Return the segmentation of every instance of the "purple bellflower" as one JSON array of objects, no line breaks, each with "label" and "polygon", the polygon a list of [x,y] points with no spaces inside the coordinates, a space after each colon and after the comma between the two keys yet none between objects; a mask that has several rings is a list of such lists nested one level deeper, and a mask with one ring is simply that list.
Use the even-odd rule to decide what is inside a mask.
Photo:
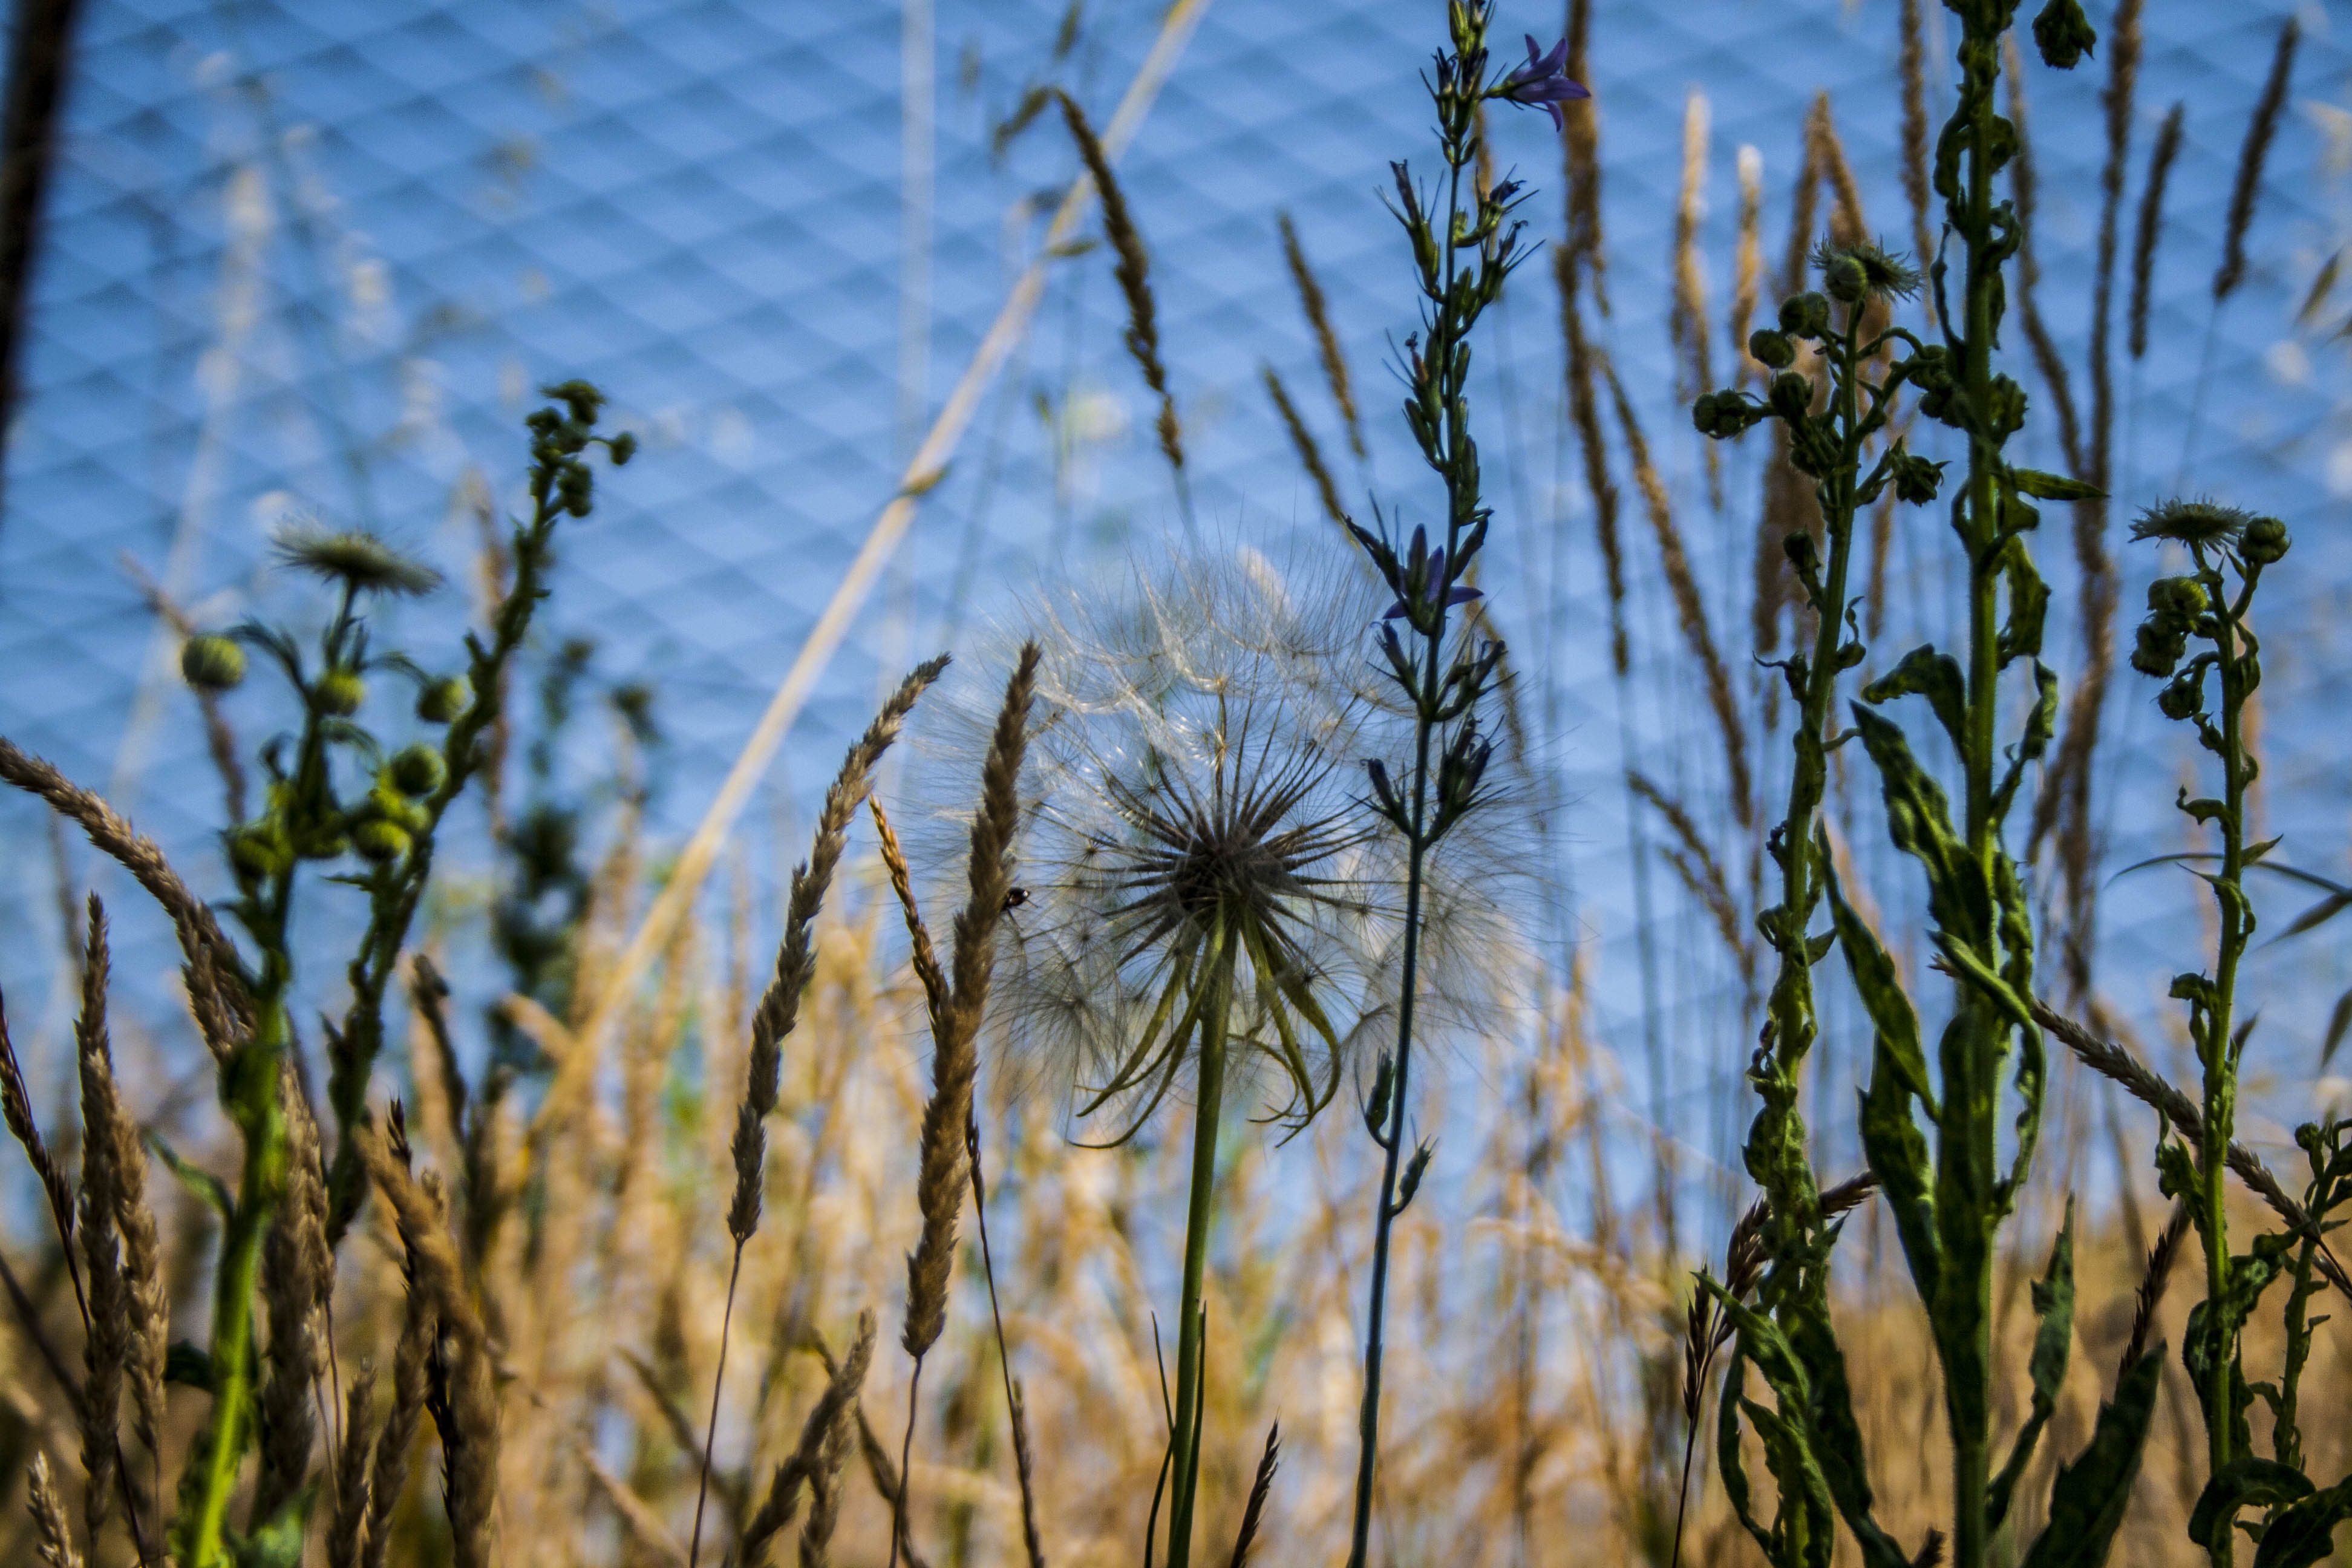
[{"label": "purple bellflower", "polygon": [[1588,89],[1568,79],[1564,70],[1569,42],[1563,37],[1549,53],[1543,53],[1533,36],[1526,36],[1528,63],[1508,74],[1490,94],[1521,105],[1541,107],[1552,117],[1556,130],[1565,130],[1558,103],[1591,98]]},{"label": "purple bellflower", "polygon": [[[1473,602],[1483,596],[1483,590],[1465,584],[1457,584],[1445,593],[1444,603],[1448,608]],[[1445,552],[1441,549],[1429,557],[1425,582],[1433,587],[1444,582],[1445,574]],[[1412,613],[1406,598],[1400,597],[1383,614],[1381,619],[1391,620],[1405,617]]]}]

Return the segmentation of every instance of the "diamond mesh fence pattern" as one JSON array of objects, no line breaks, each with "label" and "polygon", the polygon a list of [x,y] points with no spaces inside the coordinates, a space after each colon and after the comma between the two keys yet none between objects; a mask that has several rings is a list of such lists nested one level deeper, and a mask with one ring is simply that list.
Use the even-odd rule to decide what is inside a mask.
[{"label": "diamond mesh fence pattern", "polygon": [[[593,519],[567,531],[547,647],[592,636],[607,679],[647,682],[665,733],[655,822],[673,842],[695,821],[997,312],[1076,165],[1055,115],[1017,115],[1025,89],[1063,84],[1104,120],[1159,31],[1159,5],[940,0],[895,8],[636,1],[585,5],[89,0],[38,279],[0,532],[0,729],[110,791],[177,858],[207,866],[220,795],[144,592],[151,580],[201,624],[306,602],[266,555],[285,516],[370,525],[407,541],[448,574],[454,590],[400,612],[389,635],[453,662],[482,521],[514,504],[522,462],[519,421],[540,382],[584,375],[615,400],[614,424],[642,433]],[[1208,10],[1123,164],[1129,199],[1150,247],[1201,530],[1227,541],[1332,534],[1258,381],[1262,361],[1284,374],[1354,501],[1370,490],[1408,523],[1433,510],[1384,363],[1412,324],[1397,236],[1377,202],[1390,158],[1419,154],[1427,110],[1415,80],[1440,9],[1405,0],[1219,1]],[[2352,487],[2342,306],[2297,316],[2323,264],[2351,234],[2345,44],[2309,5],[2289,108],[2260,190],[2249,282],[2217,313],[2211,296],[2241,140],[2288,6],[2157,0],[2137,78],[2129,200],[2163,110],[2188,104],[2142,362],[2116,353],[2119,550],[2125,634],[2158,559],[2122,549],[2127,510],[2178,486],[2278,512],[2301,545],[2270,601],[2264,812],[2302,864],[2341,867],[2347,744],[2333,713],[2351,550],[2339,531]],[[1704,829],[1728,834],[1723,752],[1656,564],[1656,543],[1613,434],[1630,560],[1631,678],[1617,680],[1606,656],[1608,610],[1577,448],[1566,426],[1557,297],[1542,263],[1522,272],[1479,349],[1498,619],[1518,647],[1559,962],[1586,974],[1601,1035],[1634,1074],[1657,1062],[1630,1102],[1706,1160],[1731,1159],[1747,1016],[1736,965],[1657,854],[1661,825],[1624,793],[1629,767],[1690,805]],[[1611,315],[1599,324],[1631,392],[1704,589],[1712,630],[1737,667],[1748,637],[1759,452],[1723,453],[1721,504],[1678,401],[1665,328],[1677,193],[1691,93],[1711,110],[1698,237],[1720,380],[1736,362],[1727,339],[1739,148],[1759,150],[1767,256],[1778,270],[1804,121],[1825,93],[1870,224],[1906,248],[1893,2],[1601,4],[1593,28]],[[732,851],[751,868],[789,854],[802,805],[863,720],[877,681],[971,633],[1042,568],[1095,571],[1181,534],[1150,411],[1120,343],[1122,306],[1100,249],[1054,262],[1043,304],[772,771]],[[2083,398],[2106,53],[2070,77],[2029,65],[2041,302]],[[2168,799],[2189,760],[2119,676],[2098,787],[2114,866],[2180,846]],[[2199,931],[2187,886],[2145,871],[2109,893],[2100,956],[2126,1017],[2154,1017]],[[56,947],[56,869],[35,813],[5,806],[0,973],[35,996]],[[1283,266],[1275,214],[1286,211],[1322,279],[1350,360],[1370,436],[1368,459],[1349,457]],[[1955,586],[1929,510],[1899,519],[1879,660],[1941,634]],[[2335,963],[2326,937],[2263,960],[2302,1000],[2266,1017],[2284,1077],[2304,1083]],[[1560,144],[1539,114],[1498,112],[1496,161],[1543,193],[1528,211],[1539,233],[1557,232]],[[1859,778],[1844,777],[1839,831],[1883,903],[1916,907]],[[2073,548],[2053,510],[2038,552],[2057,592],[2051,646],[2063,675],[2080,666]],[[2046,419],[2022,456],[2063,468]],[[1549,33],[1550,7],[1505,16],[1507,27]],[[255,731],[267,708],[248,692],[232,716]]]}]

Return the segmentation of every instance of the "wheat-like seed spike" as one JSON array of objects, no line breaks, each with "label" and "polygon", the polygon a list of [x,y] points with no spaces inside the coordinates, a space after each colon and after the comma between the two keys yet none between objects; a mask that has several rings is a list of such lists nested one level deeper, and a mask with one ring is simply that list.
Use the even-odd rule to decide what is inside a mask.
[{"label": "wheat-like seed spike", "polygon": [[375,1442],[368,1479],[362,1568],[384,1568],[389,1546],[391,1515],[405,1488],[410,1451],[424,1417],[427,1382],[426,1363],[436,1337],[436,1321],[426,1295],[411,1286],[404,1304],[403,1328],[394,1352],[392,1405]]},{"label": "wheat-like seed spike", "polygon": [[1277,1420],[1270,1428],[1248,1498],[1231,1561],[1231,1568],[1244,1568],[1262,1526],[1265,1509],[1270,1496],[1271,1488],[1279,1462],[1279,1424]]},{"label": "wheat-like seed spike", "polygon": [[688,1551],[677,1542],[657,1512],[636,1489],[614,1473],[603,1463],[588,1442],[575,1438],[573,1447],[593,1485],[614,1510],[635,1546],[670,1568],[684,1568],[689,1560]]},{"label": "wheat-like seed spike", "polygon": [[1611,622],[1612,668],[1621,679],[1630,671],[1630,652],[1625,619],[1626,589],[1622,548],[1618,525],[1618,493],[1609,472],[1605,441],[1598,413],[1596,363],[1605,363],[1605,354],[1587,339],[1581,306],[1580,275],[1572,244],[1554,249],[1554,270],[1560,295],[1561,322],[1568,360],[1568,385],[1570,418],[1578,432],[1587,484],[1593,504],[1596,535],[1601,552]]},{"label": "wheat-like seed spike", "polygon": [[163,1377],[168,1342],[169,1297],[163,1277],[158,1224],[146,1194],[146,1151],[138,1127],[124,1109],[112,1073],[110,1048],[104,1025],[104,990],[110,969],[107,919],[102,903],[94,892],[89,898],[85,921],[85,986],[96,1016],[96,1039],[84,1049],[94,1052],[101,1081],[95,1094],[85,1094],[85,1138],[106,1141],[108,1148],[110,1219],[121,1237],[122,1279],[130,1332],[124,1372],[133,1401],[135,1430],[151,1455],[159,1456],[163,1404]]},{"label": "wheat-like seed spike", "polygon": [[2149,167],[2139,209],[2133,257],[2133,284],[2128,312],[2128,353],[2135,361],[2146,353],[2154,262],[2161,234],[2163,206],[2170,173],[2181,143],[2186,102],[2176,102],[2160,126],[2151,153]]},{"label": "wheat-like seed spike", "polygon": [[[1931,261],[1935,247],[1930,225],[1930,133],[1924,63],[1924,31],[1921,0],[1901,0],[1899,71],[1901,77],[1903,182],[1913,221],[1913,237],[1917,264],[1924,269]],[[1932,320],[1932,299],[1927,307]]]},{"label": "wheat-like seed spike", "polygon": [[326,1235],[328,1206],[321,1145],[317,1128],[289,1061],[281,1061],[279,1092],[287,1131],[287,1184],[264,1242],[260,1289],[269,1321],[268,1373],[259,1402],[260,1474],[253,1505],[257,1527],[299,1490],[308,1475],[316,1430],[312,1391],[323,1367],[321,1325],[333,1267]]},{"label": "wheat-like seed spike", "polygon": [[424,1292],[438,1322],[441,1338],[454,1346],[448,1363],[450,1424],[443,1428],[446,1502],[458,1568],[486,1568],[496,1560],[496,1515],[499,1415],[487,1335],[467,1290],[457,1255],[438,1205],[375,1136],[362,1129],[355,1131],[364,1161],[395,1215],[411,1268],[411,1290]]},{"label": "wheat-like seed spike", "polygon": [[1286,212],[1276,214],[1286,261],[1300,298],[1301,305],[1316,340],[1327,384],[1346,426],[1351,449],[1360,460],[1366,458],[1367,451],[1353,395],[1349,368],[1337,333],[1330,321],[1324,292],[1305,255],[1289,214]]},{"label": "wheat-like seed spike", "polygon": [[376,1375],[373,1364],[362,1363],[347,1392],[343,1438],[333,1470],[326,1551],[329,1568],[361,1568],[370,1501],[369,1463],[373,1449],[373,1397]]},{"label": "wheat-like seed spike", "polygon": [[57,1490],[46,1454],[36,1451],[29,1467],[27,1505],[35,1528],[37,1555],[46,1568],[82,1568],[83,1559],[73,1545],[68,1513]]},{"label": "wheat-like seed spike", "polygon": [[1635,473],[1661,551],[1661,561],[1676,605],[1680,628],[1702,665],[1710,705],[1725,741],[1733,816],[1743,827],[1753,824],[1752,784],[1745,734],[1727,668],[1719,655],[1664,481],[1653,463],[1640,424],[1612,364],[1602,365]]},{"label": "wheat-like seed spike", "polygon": [[2187,1204],[2178,1204],[2147,1258],[2143,1277],[2136,1291],[2136,1310],[2126,1347],[2118,1369],[2119,1377],[2139,1360],[2146,1348],[2154,1320],[2168,1284],[2169,1276],[2192,1217]]},{"label": "wheat-like seed spike", "polygon": [[1754,978],[1755,956],[1747,924],[1731,892],[1722,867],[1682,802],[1670,796],[1638,770],[1626,771],[1626,782],[1636,796],[1649,803],[1664,817],[1683,847],[1681,852],[1668,851],[1687,887],[1715,919],[1719,934],[1751,984]]},{"label": "wheat-like seed spike", "polygon": [[780,1087],[782,1042],[793,1029],[801,999],[814,971],[814,925],[845,846],[848,826],[870,789],[873,769],[898,734],[913,703],[948,665],[943,655],[919,667],[907,677],[847,755],[821,807],[810,858],[794,870],[787,908],[785,934],[779,950],[774,975],[754,1013],[745,1089],[731,1147],[737,1182],[727,1224],[739,1247],[755,1233],[760,1218],[765,1146],[764,1117],[774,1109]]},{"label": "wheat-like seed spike", "polygon": [[1150,388],[1161,401],[1154,427],[1162,455],[1181,479],[1186,465],[1181,429],[1160,350],[1154,299],[1150,289],[1149,257],[1109,162],[1085,113],[1071,97],[1058,89],[1054,90],[1067,127],[1096,186],[1107,236],[1118,258],[1113,273],[1128,306],[1129,321],[1125,340]]},{"label": "wheat-like seed spike", "polygon": [[1763,367],[1748,353],[1746,346],[1759,303],[1763,268],[1761,241],[1762,159],[1759,149],[1743,144],[1738,152],[1737,166],[1739,193],[1733,294],[1727,330],[1737,384],[1762,379]]},{"label": "wheat-like seed spike", "polygon": [[152,841],[138,834],[101,798],[65,779],[53,766],[0,737],[0,780],[40,796],[55,810],[80,825],[92,844],[124,866],[172,918],[186,961],[184,971],[191,1007],[208,1047],[222,1061],[250,1029],[252,1004],[237,976],[234,951],[206,905],[194,897]]},{"label": "wheat-like seed spike", "polygon": [[957,1224],[966,1182],[964,1137],[977,1068],[977,1039],[992,977],[995,931],[1012,885],[1013,840],[1019,816],[1018,782],[1041,656],[1037,644],[1024,644],[1006,691],[983,767],[981,800],[971,834],[968,904],[955,920],[951,985],[941,1030],[934,1041],[933,1091],[922,1118],[918,1200],[924,1225],[917,1249],[908,1260],[909,1287],[901,1343],[909,1354],[920,1359],[943,1330]]},{"label": "wheat-like seed spike", "polygon": [[[2203,1120],[2199,1107],[2187,1095],[2142,1065],[2123,1047],[2105,1039],[2037,999],[2031,1005],[2034,1021],[2057,1037],[2084,1063],[2165,1117],[2189,1143],[2202,1147]],[[2352,1280],[2303,1206],[2290,1196],[2260,1158],[2233,1141],[2225,1153],[2228,1166],[2300,1237],[2319,1241],[2316,1266],[2332,1285],[2352,1301]]]},{"label": "wheat-like seed spike", "polygon": [[876,1318],[870,1310],[860,1313],[857,1334],[848,1353],[830,1378],[824,1391],[805,1418],[795,1448],[776,1469],[761,1505],[745,1528],[739,1548],[738,1568],[763,1568],[771,1542],[798,1514],[802,1494],[821,1465],[835,1430],[850,1421],[871,1360],[877,1336]]},{"label": "wheat-like seed spike", "polygon": [[75,1237],[74,1199],[69,1178],[47,1144],[37,1124],[6,1022],[5,998],[0,998],[0,1117],[23,1148],[30,1164],[40,1182],[67,1260],[78,1301],[83,1298]]},{"label": "wheat-like seed spike", "polygon": [[117,1190],[125,1177],[119,1165],[122,1144],[111,1129],[123,1116],[112,1074],[107,1014],[110,956],[102,910],[88,927],[82,976],[82,1004],[75,1026],[84,1127],[81,1192],[76,1228],[88,1298],[83,1404],[79,1413],[86,1485],[84,1501],[86,1525],[93,1542],[110,1517],[121,1444],[119,1405],[132,1342],[132,1310],[115,1220]]},{"label": "wheat-like seed spike", "polygon": [[935,1037],[942,1027],[949,999],[948,981],[939,963],[931,938],[921,917],[912,885],[909,866],[878,798],[869,798],[867,805],[877,828],[880,849],[892,889],[898,900],[910,940],[911,963],[924,989],[930,1026]]},{"label": "wheat-like seed spike", "polygon": [[1260,364],[1264,383],[1307,473],[1316,486],[1322,505],[1328,516],[1344,527],[1348,520],[1334,480],[1313,436],[1305,424],[1278,375],[1270,364]]},{"label": "wheat-like seed spike", "polygon": [[2244,241],[2255,214],[2264,164],[2289,86],[2300,33],[2298,19],[2291,16],[2282,27],[2268,79],[2250,120],[2231,193],[2223,258],[2212,282],[2212,296],[2217,305],[2239,286],[2245,268]]},{"label": "wheat-like seed spike", "polygon": [[1712,388],[1714,381],[1706,315],[1704,267],[1698,249],[1699,228],[1705,218],[1705,190],[1710,128],[1710,101],[1695,89],[1687,96],[1684,123],[1683,156],[1673,238],[1673,300],[1669,319],[1670,341],[1685,354],[1684,395],[1690,399]]}]

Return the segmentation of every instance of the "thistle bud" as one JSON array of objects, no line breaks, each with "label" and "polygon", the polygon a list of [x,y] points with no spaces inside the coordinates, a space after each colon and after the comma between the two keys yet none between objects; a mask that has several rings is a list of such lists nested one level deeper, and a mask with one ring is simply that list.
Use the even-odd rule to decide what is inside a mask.
[{"label": "thistle bud", "polygon": [[247,661],[242,648],[229,637],[216,634],[200,634],[187,638],[181,654],[181,671],[189,686],[200,691],[217,692],[233,689],[240,684],[246,673]]},{"label": "thistle bud", "polygon": [[352,846],[365,858],[381,864],[399,860],[409,852],[412,841],[408,831],[397,824],[379,817],[359,823],[352,831]]},{"label": "thistle bud", "polygon": [[2150,582],[2146,601],[2152,618],[2177,625],[2185,632],[2196,616],[2210,608],[2204,586],[2193,576],[2157,578]]},{"label": "thistle bud", "polygon": [[1851,304],[1860,300],[1868,288],[1869,277],[1862,262],[1854,256],[1841,254],[1832,258],[1824,270],[1823,282],[1826,292],[1840,302]]},{"label": "thistle bud", "polygon": [[1785,300],[1780,309],[1779,321],[1781,331],[1798,338],[1809,340],[1817,339],[1828,331],[1830,323],[1829,300],[1820,292],[1809,291]]},{"label": "thistle bud", "polygon": [[440,787],[446,778],[446,768],[440,752],[431,746],[420,743],[409,746],[394,755],[388,765],[387,774],[394,789],[411,797],[428,795]]},{"label": "thistle bud", "polygon": [[1751,334],[1748,342],[1749,356],[1769,368],[1778,371],[1785,369],[1794,363],[1795,353],[1794,346],[1785,332],[1769,329],[1759,329]]},{"label": "thistle bud", "polygon": [[2156,616],[2139,625],[2137,632],[2135,648],[2130,660],[2133,668],[2152,678],[2164,679],[2171,676],[2187,649],[2187,632],[2161,624]]},{"label": "thistle bud", "polygon": [[415,710],[420,719],[429,723],[446,724],[454,721],[465,709],[471,698],[470,685],[463,676],[451,676],[431,682],[420,692]]},{"label": "thistle bud", "polygon": [[1913,456],[1898,444],[1891,460],[1891,476],[1898,500],[1908,504],[1924,504],[1935,500],[1946,464]]},{"label": "thistle bud", "polygon": [[634,433],[625,431],[614,437],[609,444],[608,449],[612,462],[616,467],[625,466],[635,453],[637,443]]},{"label": "thistle bud", "polygon": [[1783,418],[1794,421],[1805,418],[1812,401],[1815,387],[1809,377],[1792,371],[1784,371],[1773,378],[1769,394],[1771,405]]},{"label": "thistle bud", "polygon": [[2276,518],[2257,517],[2246,525],[2241,542],[2241,552],[2248,565],[2264,566],[2275,563],[2286,554],[2291,545],[2291,537],[2284,522]]},{"label": "thistle bud", "polygon": [[1693,405],[1693,424],[1700,433],[1712,438],[1726,438],[1738,436],[1766,416],[1767,409],[1740,392],[1727,390],[1702,395]]},{"label": "thistle bud", "polygon": [[2185,721],[2196,715],[2202,708],[2201,683],[2181,676],[2170,680],[2158,690],[2158,707],[2166,718],[2175,721]]},{"label": "thistle bud", "polygon": [[2048,0],[2032,25],[2034,37],[2043,62],[2055,69],[2072,69],[2084,56],[2092,52],[2097,37],[2077,0]]},{"label": "thistle bud", "polygon": [[279,875],[292,864],[293,853],[278,824],[267,820],[235,828],[228,836],[227,850],[233,868],[241,879],[257,882]]},{"label": "thistle bud", "polygon": [[347,717],[357,711],[364,701],[366,691],[364,681],[356,671],[343,668],[331,668],[321,675],[314,689],[315,699],[321,711],[333,716]]},{"label": "thistle bud", "polygon": [[1949,350],[1943,344],[1930,344],[1923,347],[1910,361],[1909,380],[1925,393],[1948,392],[1954,384]]}]

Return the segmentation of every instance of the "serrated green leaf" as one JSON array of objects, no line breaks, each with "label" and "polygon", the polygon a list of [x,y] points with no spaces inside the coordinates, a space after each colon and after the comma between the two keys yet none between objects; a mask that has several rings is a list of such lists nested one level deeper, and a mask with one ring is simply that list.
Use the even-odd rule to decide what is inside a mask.
[{"label": "serrated green leaf", "polygon": [[1893,1214],[1908,1266],[1923,1300],[1934,1300],[1941,1274],[1941,1255],[1932,1194],[1932,1166],[1926,1139],[1910,1116],[1910,1094],[1883,1054],[1874,1064],[1872,1082],[1860,1097],[1859,1128],[1865,1156]]},{"label": "serrated green leaf", "polygon": [[2070,1194],[2065,1218],[2044,1277],[2032,1287],[2032,1304],[2039,1321],[2029,1363],[2032,1390],[2031,1412],[2013,1444],[2011,1455],[1990,1489],[1988,1499],[1988,1529],[1997,1529],[2006,1515],[2015,1489],[2054,1410],[2070,1358],[2074,1296],[2073,1260],[2074,1205]]},{"label": "serrated green leaf", "polygon": [[1990,813],[1995,823],[2005,820],[2029,764],[2042,757],[2054,735],[2059,706],[2059,684],[2055,673],[2037,658],[2033,665],[2037,693],[2035,704],[2028,716],[2023,734],[2011,751],[2010,763],[1993,797]]},{"label": "serrated green leaf", "polygon": [[2026,495],[2047,500],[2070,501],[2105,498],[2105,491],[2080,480],[2039,470],[2020,468],[2010,470],[2010,476],[2017,490]]},{"label": "serrated green leaf", "polygon": [[1932,645],[1923,645],[1907,652],[1891,671],[1864,686],[1860,696],[1867,702],[1879,705],[1904,695],[1924,695],[1956,748],[1965,756],[1968,743],[1966,681],[1957,659],[1936,650]]},{"label": "serrated green leaf", "polygon": [[1744,1395],[1746,1358],[1735,1342],[1727,1363],[1724,1386],[1719,1404],[1716,1445],[1717,1469],[1737,1518],[1769,1560],[1776,1556],[1776,1544],[1772,1533],[1753,1516],[1750,1487],[1742,1458],[1739,1413],[1747,1402]]},{"label": "serrated green leaf", "polygon": [[2248,1508],[2268,1509],[2311,1496],[2316,1489],[2299,1470],[2277,1461],[2249,1455],[2235,1461],[2209,1481],[2197,1503],[2188,1528],[2190,1541],[2199,1546],[2210,1548],[2219,1534],[2231,1531],[2238,1512]]},{"label": "serrated green leaf", "polygon": [[2254,1559],[2253,1568],[2308,1568],[2332,1555],[2335,1526],[2352,1515],[2352,1475],[2336,1485],[2287,1506],[2272,1518]]},{"label": "serrated green leaf", "polygon": [[1909,1556],[1875,1521],[1861,1431],[1854,1416],[1845,1360],[1832,1326],[1825,1282],[1818,1275],[1788,1324],[1788,1341],[1804,1365],[1814,1394],[1809,1413],[1808,1446],[1816,1461],[1832,1501],[1860,1549],[1866,1568],[1909,1568]]},{"label": "serrated green leaf", "polygon": [[1822,858],[1835,932],[1858,994],[1874,1025],[1876,1049],[1885,1053],[1890,1069],[1903,1087],[1927,1107],[1931,1119],[1937,1114],[1935,1096],[1925,1060],[1916,1011],[1905,991],[1892,959],[1875,935],[1843,898],[1841,886],[1825,853]]},{"label": "serrated green leaf", "polygon": [[2009,616],[1997,639],[1998,665],[2004,669],[2018,658],[2036,658],[2041,653],[2050,590],[2037,574],[2022,541],[2012,538],[2003,549],[2003,564],[2009,593]]},{"label": "serrated green leaf", "polygon": [[2161,1381],[2163,1349],[2160,1345],[2145,1352],[2120,1378],[2114,1402],[2102,1405],[2092,1439],[2074,1461],[2062,1466],[2053,1483],[2047,1523],[2026,1554],[2020,1568],[2102,1568],[2126,1509],[2140,1462]]},{"label": "serrated green leaf", "polygon": [[1835,1541],[1832,1505],[1825,1479],[1798,1428],[1780,1414],[1751,1400],[1743,1402],[1748,1416],[1763,1440],[1768,1461],[1781,1497],[1775,1533],[1780,1542],[1778,1561],[1811,1568],[1831,1568]]},{"label": "serrated green leaf", "polygon": [[1980,945],[1990,938],[1992,921],[1990,892],[1980,865],[1969,855],[1951,826],[1948,800],[1939,785],[1920,768],[1899,727],[1864,705],[1853,707],[1858,732],[1880,775],[1890,837],[1897,848],[1919,860],[1928,878],[1931,915],[1939,930]]}]

